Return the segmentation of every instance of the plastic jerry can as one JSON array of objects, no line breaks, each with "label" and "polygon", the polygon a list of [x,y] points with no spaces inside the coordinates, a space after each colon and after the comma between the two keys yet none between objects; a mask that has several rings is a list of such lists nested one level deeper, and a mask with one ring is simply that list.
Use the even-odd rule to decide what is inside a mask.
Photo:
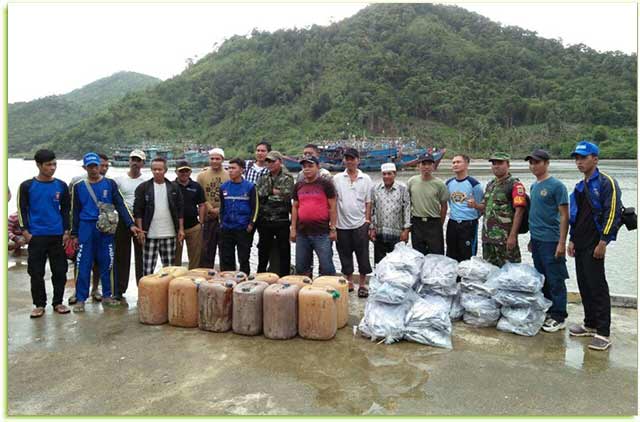
[{"label": "plastic jerry can", "polygon": [[248,280],[248,275],[241,271],[224,271],[217,274],[216,278],[219,278],[227,280],[232,280],[236,282],[236,283],[240,283]]},{"label": "plastic jerry can", "polygon": [[283,284],[281,283],[286,283],[298,285],[301,288],[312,284],[312,280],[308,276],[298,275],[290,275],[282,277],[278,281],[278,283]]},{"label": "plastic jerry can", "polygon": [[138,299],[137,304],[139,316],[139,321],[144,324],[157,325],[166,323],[168,320],[168,293],[170,281],[174,278],[171,274],[162,272],[161,273],[144,276],[140,279],[138,287]]},{"label": "plastic jerry can", "polygon": [[232,328],[234,333],[251,336],[261,334],[263,329],[263,292],[269,285],[265,282],[257,281],[246,281],[236,285],[233,292],[233,309]]},{"label": "plastic jerry can", "polygon": [[298,294],[300,287],[296,285],[287,283],[278,283],[270,285],[265,289],[263,299],[263,326],[264,336],[271,339],[289,339],[295,337],[297,333],[298,315]]},{"label": "plastic jerry can", "polygon": [[198,325],[200,329],[215,332],[225,332],[231,330],[232,326],[233,308],[233,290],[236,285],[234,281],[228,280],[226,281],[208,280],[200,284],[198,292],[199,314],[199,318]]},{"label": "plastic jerry can", "polygon": [[173,279],[169,285],[168,311],[169,324],[175,326],[189,328],[198,327],[198,315],[199,311],[198,304],[198,285],[206,280],[202,278],[181,276]]},{"label": "plastic jerry can", "polygon": [[349,314],[349,299],[348,282],[344,277],[336,276],[322,276],[313,280],[313,286],[327,286],[332,287],[340,293],[340,296],[337,300],[337,325],[338,329],[345,327],[347,325]]},{"label": "plastic jerry can", "polygon": [[211,268],[198,268],[190,270],[184,275],[187,276],[200,277],[208,280],[212,279],[217,276],[218,272]]},{"label": "plastic jerry can", "polygon": [[185,275],[189,271],[187,268],[179,266],[168,266],[166,267],[162,267],[160,271],[162,273],[167,273],[171,275],[175,278]]},{"label": "plastic jerry can", "polygon": [[298,299],[299,303],[298,314],[298,331],[300,336],[306,339],[321,340],[327,340],[331,339],[335,336],[337,329],[337,300],[340,295],[338,291],[332,287],[320,286],[305,286],[300,290]]},{"label": "plastic jerry can", "polygon": [[266,282],[271,285],[272,284],[276,283],[279,279],[280,278],[278,274],[274,273],[267,272],[265,273],[260,273],[256,274],[254,280],[257,281],[262,281]]}]

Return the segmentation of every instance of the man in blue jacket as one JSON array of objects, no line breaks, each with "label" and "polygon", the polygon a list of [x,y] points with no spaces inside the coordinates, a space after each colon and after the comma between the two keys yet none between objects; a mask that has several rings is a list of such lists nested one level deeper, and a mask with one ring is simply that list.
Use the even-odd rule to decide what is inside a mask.
[{"label": "man in blue jacket", "polygon": [[68,186],[62,181],[53,177],[57,167],[55,154],[51,151],[42,149],[37,151],[34,157],[39,172],[37,176],[23,182],[18,191],[18,218],[22,233],[28,246],[28,272],[30,276],[32,301],[35,307],[32,311],[30,317],[35,318],[41,317],[44,313],[47,300],[44,280],[45,272],[45,265],[48,257],[52,275],[53,291],[52,306],[55,312],[62,314],[69,313],[69,309],[62,304],[68,266],[63,244],[68,241],[70,224],[69,219],[70,200]]},{"label": "man in blue jacket", "polygon": [[584,309],[584,324],[570,326],[571,336],[589,336],[594,337],[588,347],[595,350],[606,350],[612,344],[609,338],[610,330],[611,308],[609,292],[605,274],[604,260],[608,243],[616,239],[621,220],[621,192],[617,181],[597,168],[599,148],[591,142],[580,141],[571,155],[575,158],[578,170],[584,174],[584,179],[578,183],[570,197],[570,239],[567,251],[569,256],[575,257],[577,281]]},{"label": "man in blue jacket", "polygon": [[235,258],[236,247],[241,271],[249,275],[250,271],[249,260],[251,245],[251,236],[258,214],[258,203],[256,187],[253,183],[243,179],[244,161],[238,158],[233,158],[229,163],[228,171],[230,179],[221,185],[220,190],[221,206],[220,210],[221,230],[221,240],[220,267],[222,271],[235,271],[236,267]]},{"label": "man in blue jacket", "polygon": [[98,261],[103,294],[103,304],[114,307],[120,303],[111,296],[118,294],[114,273],[114,241],[115,225],[113,233],[101,231],[97,226],[100,213],[97,202],[104,204],[112,204],[117,211],[119,216],[136,237],[140,231],[134,224],[133,219],[123,200],[115,181],[100,174],[100,157],[91,151],[83,157],[83,166],[87,172],[87,179],[75,184],[72,191],[72,238],[74,243],[78,243],[76,290],[77,303],[74,307],[74,312],[83,312],[85,302],[89,293],[89,278],[94,260]]}]

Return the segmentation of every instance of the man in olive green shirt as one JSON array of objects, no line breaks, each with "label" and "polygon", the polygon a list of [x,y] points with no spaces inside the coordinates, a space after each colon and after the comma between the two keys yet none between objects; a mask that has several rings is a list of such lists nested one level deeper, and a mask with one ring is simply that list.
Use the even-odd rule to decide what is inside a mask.
[{"label": "man in olive green shirt", "polygon": [[435,168],[435,160],[430,154],[426,154],[421,157],[419,167],[421,174],[411,177],[407,183],[411,199],[411,235],[413,248],[424,254],[432,253],[444,255],[444,246],[443,225],[447,216],[449,194],[446,186],[443,181],[433,176]]}]

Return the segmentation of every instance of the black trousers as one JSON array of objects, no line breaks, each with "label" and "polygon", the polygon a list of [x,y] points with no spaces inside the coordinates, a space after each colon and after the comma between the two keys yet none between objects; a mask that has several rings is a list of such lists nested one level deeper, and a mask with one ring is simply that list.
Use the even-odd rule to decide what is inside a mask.
[{"label": "black trousers", "polygon": [[62,303],[68,266],[66,256],[62,242],[62,236],[33,236],[28,245],[28,273],[30,276],[31,288],[31,292],[33,303],[36,307],[45,307],[47,300],[44,278],[45,274],[45,265],[48,257],[52,274],[53,294],[52,307]]},{"label": "black trousers", "polygon": [[217,219],[205,221],[202,232],[202,241],[200,261],[198,266],[204,268],[214,268],[216,252],[220,242],[220,232],[219,221]]},{"label": "black trousers", "polygon": [[365,275],[372,272],[369,257],[369,239],[368,234],[369,224],[364,224],[358,228],[349,230],[337,229],[337,237],[336,246],[341,264],[341,272],[347,276],[351,276],[354,272],[353,254],[355,253],[358,264],[360,275]]},{"label": "black trousers", "polygon": [[450,219],[447,224],[446,239],[446,256],[450,257],[460,262],[467,260],[476,254],[477,250],[477,242],[478,220],[456,221]]},{"label": "black trousers", "polygon": [[608,285],[606,279],[604,263],[605,259],[596,259],[592,257],[595,246],[575,251],[575,260],[577,281],[581,297],[584,310],[584,324],[586,327],[596,329],[598,334],[602,336],[609,336],[610,332],[611,310],[611,305]]},{"label": "black trousers", "polygon": [[122,219],[118,223],[117,229],[115,235],[115,253],[116,285],[118,290],[112,294],[120,298],[127,290],[130,276],[131,246],[133,241],[135,269],[136,286],[143,275],[143,260],[142,247],[133,236],[129,228],[126,227]]},{"label": "black trousers", "polygon": [[278,265],[274,266],[272,261],[271,265],[278,269],[278,274],[282,277],[290,274],[291,248],[289,239],[290,233],[290,225],[286,222],[281,223],[260,223],[257,229],[259,234],[258,253],[258,266],[257,273],[267,272],[267,267],[272,256],[274,249],[278,251]]},{"label": "black trousers", "polygon": [[395,246],[399,241],[399,237],[397,241],[387,241],[387,242],[377,239],[374,242],[374,263],[377,264],[389,253],[392,252]]},{"label": "black trousers", "polygon": [[250,272],[250,266],[249,261],[252,235],[245,230],[220,230],[221,241],[220,248],[220,267],[221,271],[236,271],[236,261],[235,257],[237,248],[237,253],[240,270],[249,276]]},{"label": "black trousers", "polygon": [[411,237],[412,247],[425,255],[431,253],[444,255],[444,239],[441,221],[440,218],[429,218],[424,222],[422,218],[412,217],[411,221],[412,225],[411,230]]}]

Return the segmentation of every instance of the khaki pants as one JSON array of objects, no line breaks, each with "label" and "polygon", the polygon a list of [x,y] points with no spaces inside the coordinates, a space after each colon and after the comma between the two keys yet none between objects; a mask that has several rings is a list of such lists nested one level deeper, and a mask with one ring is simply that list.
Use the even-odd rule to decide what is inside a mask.
[{"label": "khaki pants", "polygon": [[[185,239],[187,246],[187,251],[189,263],[188,268],[191,269],[198,268],[200,264],[201,247],[202,243],[201,226],[202,225],[198,224],[196,226],[185,230]],[[182,260],[183,242],[176,242],[176,250],[175,265],[180,266],[182,265]]]}]

